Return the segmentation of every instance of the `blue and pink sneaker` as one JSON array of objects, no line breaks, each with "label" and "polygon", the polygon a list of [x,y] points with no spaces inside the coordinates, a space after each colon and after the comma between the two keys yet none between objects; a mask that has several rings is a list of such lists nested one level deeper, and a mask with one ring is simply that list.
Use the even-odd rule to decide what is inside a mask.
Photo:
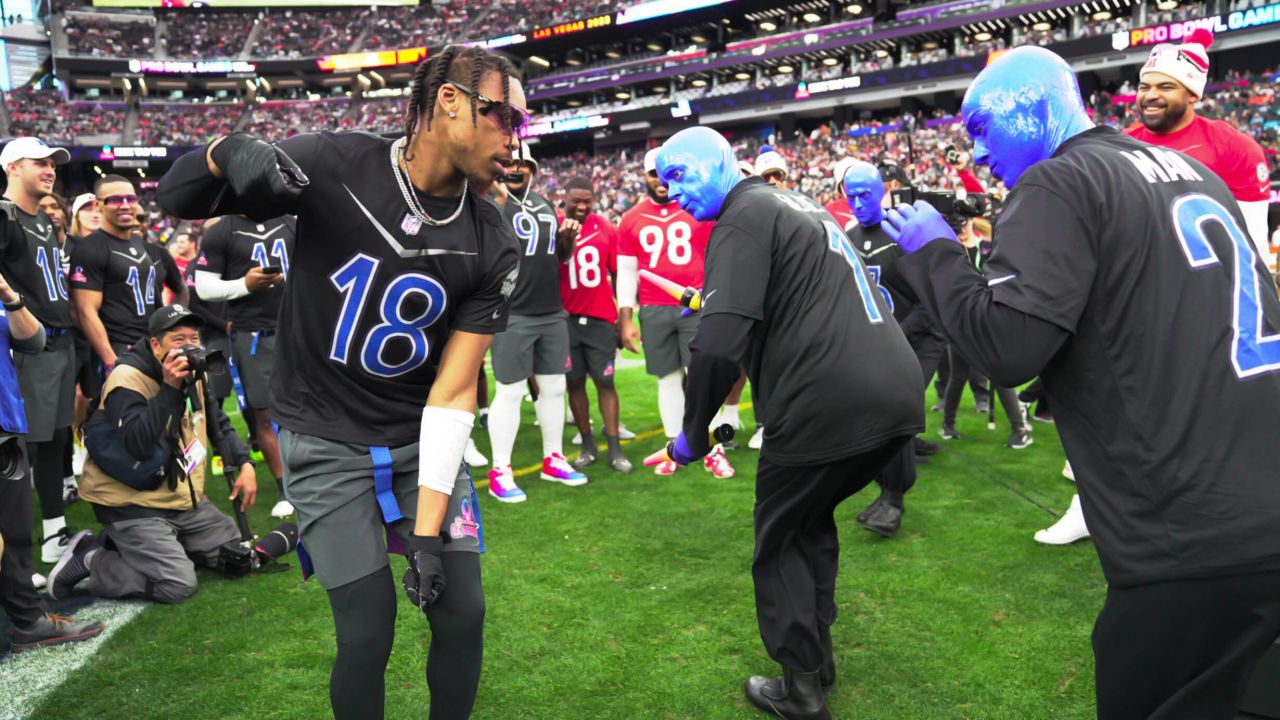
[{"label": "blue and pink sneaker", "polygon": [[559,453],[553,453],[543,459],[541,478],[545,480],[563,483],[568,486],[580,486],[588,483],[588,477],[576,469]]},{"label": "blue and pink sneaker", "polygon": [[515,484],[510,465],[500,468],[495,467],[488,472],[489,488],[489,494],[501,502],[508,503],[517,503],[524,502],[527,498],[526,493]]}]

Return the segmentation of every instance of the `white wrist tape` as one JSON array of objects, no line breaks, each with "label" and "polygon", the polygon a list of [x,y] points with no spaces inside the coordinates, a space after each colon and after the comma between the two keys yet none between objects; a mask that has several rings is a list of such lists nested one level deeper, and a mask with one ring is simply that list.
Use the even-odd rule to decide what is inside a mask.
[{"label": "white wrist tape", "polygon": [[419,486],[448,495],[452,493],[466,447],[475,419],[473,413],[449,408],[428,406],[424,408],[420,429]]}]

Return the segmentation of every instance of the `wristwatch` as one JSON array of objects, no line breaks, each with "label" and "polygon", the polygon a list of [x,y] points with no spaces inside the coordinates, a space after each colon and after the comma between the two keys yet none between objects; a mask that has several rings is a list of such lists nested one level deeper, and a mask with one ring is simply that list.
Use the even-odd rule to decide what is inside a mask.
[{"label": "wristwatch", "polygon": [[25,307],[25,302],[20,293],[16,293],[18,297],[17,301],[13,303],[3,303],[4,310],[8,312],[15,312],[21,310]]}]

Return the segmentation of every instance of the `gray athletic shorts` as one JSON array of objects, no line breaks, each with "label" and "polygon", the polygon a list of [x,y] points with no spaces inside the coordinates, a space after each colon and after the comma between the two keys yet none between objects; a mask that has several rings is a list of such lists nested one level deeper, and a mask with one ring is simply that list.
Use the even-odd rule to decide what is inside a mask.
[{"label": "gray athletic shorts", "polygon": [[269,407],[269,389],[272,366],[275,354],[276,338],[274,334],[266,335],[245,331],[232,332],[232,347],[235,370],[239,376],[248,407],[255,409],[264,409]]},{"label": "gray athletic shorts", "polygon": [[74,420],[76,369],[76,352],[73,336],[67,332],[54,337],[49,337],[43,352],[32,354],[14,352],[14,358],[28,425],[26,441],[30,443],[51,441],[55,430],[71,426]]},{"label": "gray athletic shorts", "polygon": [[504,384],[522,383],[532,374],[550,375],[566,373],[569,355],[569,335],[563,312],[540,315],[510,315],[506,331],[495,335],[491,349],[493,373],[497,382]]},{"label": "gray athletic shorts", "polygon": [[[364,577],[388,565],[387,531],[375,490],[373,457],[368,446],[337,442],[280,428],[279,438],[285,470],[284,493],[297,512],[301,543],[323,587],[331,590]],[[445,552],[484,552],[484,543],[478,499],[465,464],[461,466],[441,529]],[[418,497],[418,443],[389,449],[395,503],[408,522],[396,522],[391,530],[403,540],[412,532]]]},{"label": "gray athletic shorts", "polygon": [[676,306],[643,306],[638,310],[647,374],[659,377],[665,376],[688,367],[690,360],[690,344],[697,330],[699,318],[697,314],[681,317],[684,308]]},{"label": "gray athletic shorts", "polygon": [[582,380],[588,373],[597,382],[611,380],[614,374],[614,361],[617,349],[617,333],[615,325],[599,319],[583,316],[569,316],[568,322],[570,368],[566,374],[569,380]]}]

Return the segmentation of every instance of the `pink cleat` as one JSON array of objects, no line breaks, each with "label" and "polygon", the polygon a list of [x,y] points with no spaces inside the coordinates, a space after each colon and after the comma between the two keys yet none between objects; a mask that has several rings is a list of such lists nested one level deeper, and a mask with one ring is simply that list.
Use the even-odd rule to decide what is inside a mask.
[{"label": "pink cleat", "polygon": [[541,473],[541,478],[550,481],[559,482],[572,487],[580,486],[588,483],[588,477],[576,469],[560,453],[554,453],[544,458]]},{"label": "pink cleat", "polygon": [[527,498],[526,493],[515,484],[510,465],[500,468],[494,468],[488,472],[489,488],[489,494],[501,502],[508,503],[517,503],[524,502]]},{"label": "pink cleat", "polygon": [[721,445],[716,445],[712,450],[704,459],[704,468],[711,473],[717,478],[730,478],[735,476],[736,472],[727,458]]},{"label": "pink cleat", "polygon": [[656,465],[654,470],[656,475],[663,476],[669,476],[675,474],[679,467],[677,463],[673,461],[665,461]]}]

